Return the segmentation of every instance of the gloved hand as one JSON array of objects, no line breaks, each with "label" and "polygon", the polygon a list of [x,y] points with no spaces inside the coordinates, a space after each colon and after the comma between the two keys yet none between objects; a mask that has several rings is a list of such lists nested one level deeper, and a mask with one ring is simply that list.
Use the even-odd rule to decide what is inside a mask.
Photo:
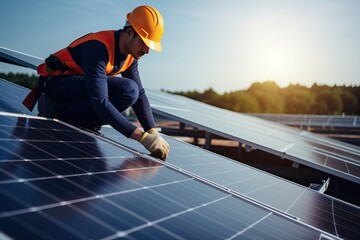
[{"label": "gloved hand", "polygon": [[163,160],[165,160],[170,150],[170,146],[169,145],[157,132],[151,133],[150,133],[151,128],[148,132],[144,132],[140,140],[140,142],[143,146],[157,157],[158,157]]},{"label": "gloved hand", "polygon": [[150,134],[158,134],[158,132],[156,128],[152,128],[146,131],[146,132]]}]

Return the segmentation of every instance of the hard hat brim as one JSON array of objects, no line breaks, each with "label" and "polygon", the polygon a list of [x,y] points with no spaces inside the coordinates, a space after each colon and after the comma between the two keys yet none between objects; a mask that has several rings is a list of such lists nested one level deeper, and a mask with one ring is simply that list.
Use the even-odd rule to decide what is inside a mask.
[{"label": "hard hat brim", "polygon": [[157,43],[157,42],[152,41],[147,38],[145,38],[139,35],[143,41],[146,45],[147,46],[151,49],[157,51],[161,52],[162,50],[162,46],[160,42]]}]

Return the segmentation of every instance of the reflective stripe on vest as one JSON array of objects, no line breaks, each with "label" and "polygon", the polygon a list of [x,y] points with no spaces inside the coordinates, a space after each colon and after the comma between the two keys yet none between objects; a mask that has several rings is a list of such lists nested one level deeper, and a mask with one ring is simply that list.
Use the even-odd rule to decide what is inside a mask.
[{"label": "reflective stripe on vest", "polygon": [[120,73],[125,71],[133,62],[134,58],[129,54],[121,67],[118,72],[112,72],[114,68],[115,54],[115,44],[114,30],[108,31],[103,31],[95,33],[91,33],[84,36],[78,39],[73,42],[66,48],[62,49],[54,54],[47,58],[43,64],[39,65],[37,70],[39,75],[44,76],[69,75],[84,75],[83,69],[75,63],[70,54],[68,49],[73,48],[77,46],[82,43],[93,40],[96,40],[104,43],[107,49],[109,58],[105,71],[107,75],[114,76]]}]

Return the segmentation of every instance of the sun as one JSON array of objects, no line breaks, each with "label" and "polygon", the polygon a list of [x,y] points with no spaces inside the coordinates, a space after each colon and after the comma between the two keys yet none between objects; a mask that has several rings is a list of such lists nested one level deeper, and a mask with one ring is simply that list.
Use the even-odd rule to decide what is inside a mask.
[{"label": "sun", "polygon": [[286,72],[289,70],[290,64],[290,49],[287,48],[283,46],[280,46],[276,44],[267,44],[266,49],[263,56],[262,56],[264,60],[263,61],[264,71],[272,77],[280,77],[282,73]]},{"label": "sun", "polygon": [[294,16],[290,16],[286,13],[272,14],[265,12],[263,14],[252,16],[247,23],[248,23],[249,28],[242,34],[243,40],[246,35],[246,45],[249,50],[247,53],[251,55],[251,59],[246,63],[253,65],[250,67],[255,71],[255,75],[259,81],[272,80],[282,87],[286,87],[290,83],[297,80],[305,63],[304,56],[308,50],[305,42],[295,29],[307,29],[305,25]]}]

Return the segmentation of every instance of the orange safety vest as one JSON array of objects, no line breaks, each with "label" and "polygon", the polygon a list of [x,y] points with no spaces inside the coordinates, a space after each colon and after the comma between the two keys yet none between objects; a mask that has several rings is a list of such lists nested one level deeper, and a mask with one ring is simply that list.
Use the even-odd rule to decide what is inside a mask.
[{"label": "orange safety vest", "polygon": [[121,68],[117,72],[113,72],[114,67],[115,55],[115,43],[114,33],[114,30],[110,30],[108,31],[103,31],[95,33],[91,33],[84,36],[78,39],[73,42],[67,47],[57,52],[46,59],[44,63],[38,66],[37,71],[39,75],[44,76],[71,75],[83,75],[83,69],[78,65],[74,61],[70,54],[69,49],[77,46],[82,43],[92,40],[96,40],[104,43],[107,49],[108,53],[109,59],[106,65],[106,74],[112,76],[117,75],[120,73],[125,71],[133,62],[134,58],[129,54]]},{"label": "orange safety vest", "polygon": [[108,53],[109,59],[106,65],[106,69],[105,71],[107,75],[114,76],[124,71],[131,65],[134,59],[129,53],[120,69],[116,72],[113,72],[114,67],[115,55],[115,48],[116,44],[114,34],[115,30],[111,30],[107,31],[102,31],[88,34],[78,39],[73,42],[67,47],[51,55],[45,61],[45,63],[43,63],[38,66],[37,71],[40,76],[40,84],[28,94],[28,96],[24,99],[23,103],[31,112],[44,90],[44,83],[47,77],[53,76],[64,75],[82,75],[84,74],[83,70],[73,59],[70,54],[69,49],[78,46],[78,45],[87,41],[96,40],[104,43],[107,49]]}]

